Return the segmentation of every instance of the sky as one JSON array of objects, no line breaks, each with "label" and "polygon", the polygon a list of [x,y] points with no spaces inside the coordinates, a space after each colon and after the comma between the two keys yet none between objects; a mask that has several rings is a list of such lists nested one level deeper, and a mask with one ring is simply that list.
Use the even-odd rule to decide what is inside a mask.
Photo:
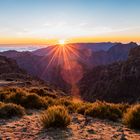
[{"label": "sky", "polygon": [[127,42],[134,41],[140,43],[140,0],[0,0],[0,44],[55,44],[59,39],[64,39],[68,42],[109,42],[107,41],[116,42]]}]

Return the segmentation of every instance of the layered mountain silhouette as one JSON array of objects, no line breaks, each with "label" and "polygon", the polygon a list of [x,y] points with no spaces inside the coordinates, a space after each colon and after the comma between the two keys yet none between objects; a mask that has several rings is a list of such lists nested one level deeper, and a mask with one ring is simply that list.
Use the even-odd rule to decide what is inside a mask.
[{"label": "layered mountain silhouette", "polygon": [[[82,50],[89,49],[92,51],[96,52],[101,51],[106,51],[110,49],[110,48],[116,44],[118,43],[104,42],[102,43],[74,43],[68,44],[68,45],[73,47],[78,50]],[[55,45],[53,46],[49,46],[45,48],[43,48],[33,51],[33,54],[37,55],[42,56],[48,55],[49,53],[52,49],[53,48],[57,47],[59,45]]]},{"label": "layered mountain silhouette", "polygon": [[[62,88],[66,88],[68,86],[69,88],[69,86],[63,79],[61,75],[61,65],[63,65],[63,63],[59,63],[57,66],[55,62],[48,66],[51,60],[53,53],[50,53],[53,49],[58,47],[56,44],[55,46],[51,46],[44,48],[31,52],[23,52],[11,51],[1,52],[0,55],[5,56],[8,58],[11,58],[15,60],[20,68],[26,70],[28,74],[30,74],[34,76],[36,76],[46,81],[56,85]],[[84,72],[86,72],[92,69],[97,66],[102,65],[110,64],[121,60],[125,60],[128,58],[128,54],[130,49],[136,47],[137,45],[138,44],[132,42],[127,44],[117,43],[80,43],[68,44],[68,45],[73,47],[78,53],[79,57],[70,57],[73,59],[69,61],[77,61],[83,68]],[[70,51],[70,55],[72,56],[73,55]]]},{"label": "layered mountain silhouette", "polygon": [[103,66],[99,66],[95,68],[93,68],[90,72],[86,73],[80,83],[81,94],[83,98],[84,99],[90,101],[100,100],[104,100],[110,102],[127,102],[132,103],[140,100],[140,52],[140,46],[139,46],[132,49],[131,50],[129,54],[129,56],[127,60],[123,62],[118,62],[108,65]]}]

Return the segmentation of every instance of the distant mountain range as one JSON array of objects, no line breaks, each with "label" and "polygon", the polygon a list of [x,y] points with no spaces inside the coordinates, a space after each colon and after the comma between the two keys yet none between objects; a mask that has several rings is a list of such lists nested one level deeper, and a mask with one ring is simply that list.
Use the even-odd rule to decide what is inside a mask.
[{"label": "distant mountain range", "polygon": [[[77,50],[83,50],[87,49],[85,50],[89,49],[87,50],[91,49],[89,50],[96,52],[101,51],[105,51],[109,50],[112,46],[116,45],[117,43],[106,42],[104,43],[75,43],[67,44],[67,45],[72,47],[76,49]],[[49,54],[49,53],[52,49],[53,48],[57,47],[59,45],[56,45],[52,46],[47,46],[49,47],[39,49],[32,52],[32,53],[36,55],[45,56]]]},{"label": "distant mountain range", "polygon": [[[25,52],[11,51],[0,52],[0,55],[5,56],[8,58],[11,58],[15,60],[20,68],[24,69],[28,73],[34,76],[36,76],[46,81],[56,85],[62,88],[68,87],[71,86],[67,84],[63,79],[61,75],[61,67],[64,63],[60,63],[58,66],[54,61],[48,68],[48,65],[51,59],[53,54],[49,53],[52,49],[53,49],[58,46],[56,44],[55,46],[51,46],[34,51],[30,52],[26,51]],[[138,46],[136,43],[131,42],[131,43],[126,44],[118,43],[83,43],[67,44],[70,46],[74,47],[80,57],[76,57],[69,61],[75,61],[79,63],[82,67],[85,73],[97,66],[110,64],[114,62],[123,61],[127,59],[128,57],[129,50]]]}]

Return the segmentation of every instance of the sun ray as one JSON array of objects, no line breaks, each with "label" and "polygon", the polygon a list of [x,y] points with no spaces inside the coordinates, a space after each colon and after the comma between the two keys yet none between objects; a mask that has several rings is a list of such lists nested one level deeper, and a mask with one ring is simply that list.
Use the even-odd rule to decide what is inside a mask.
[{"label": "sun ray", "polygon": [[[59,73],[63,80],[67,83],[71,85],[71,94],[74,96],[79,95],[78,91],[79,92],[77,84],[82,77],[83,75],[83,70],[81,64],[79,64],[79,60],[82,59],[81,54],[80,56],[78,48],[79,47],[68,44],[67,43],[66,45],[64,40],[59,43],[59,44],[54,46],[50,51],[47,56],[48,58],[48,63],[45,68],[43,72],[42,71],[42,76],[44,76],[47,71],[51,68],[53,68],[53,66],[59,69],[60,67],[60,72],[59,70],[57,71],[61,73]],[[72,88],[75,87],[77,88]]]}]

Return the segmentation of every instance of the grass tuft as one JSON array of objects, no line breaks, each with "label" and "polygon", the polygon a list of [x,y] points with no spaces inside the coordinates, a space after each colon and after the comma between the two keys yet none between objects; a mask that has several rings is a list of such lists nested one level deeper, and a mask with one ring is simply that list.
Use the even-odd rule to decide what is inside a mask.
[{"label": "grass tuft", "polygon": [[140,104],[139,104],[132,106],[128,109],[126,113],[124,113],[123,120],[124,124],[131,128],[140,129]]},{"label": "grass tuft", "polygon": [[46,111],[43,112],[40,118],[42,123],[44,127],[44,128],[53,127],[65,127],[69,125],[71,120],[71,119],[66,108],[63,106],[51,106],[53,107],[49,107]]},{"label": "grass tuft", "polygon": [[25,109],[19,105],[18,105],[11,103],[6,104],[2,103],[0,103],[0,118],[11,118],[16,116],[19,117],[23,116],[25,113]]},{"label": "grass tuft", "polygon": [[122,111],[117,104],[112,104],[104,102],[96,101],[97,102],[93,103],[92,107],[90,107],[85,111],[85,115],[87,115],[97,118],[104,119],[108,119],[114,121],[116,121],[122,117],[123,113]]}]

